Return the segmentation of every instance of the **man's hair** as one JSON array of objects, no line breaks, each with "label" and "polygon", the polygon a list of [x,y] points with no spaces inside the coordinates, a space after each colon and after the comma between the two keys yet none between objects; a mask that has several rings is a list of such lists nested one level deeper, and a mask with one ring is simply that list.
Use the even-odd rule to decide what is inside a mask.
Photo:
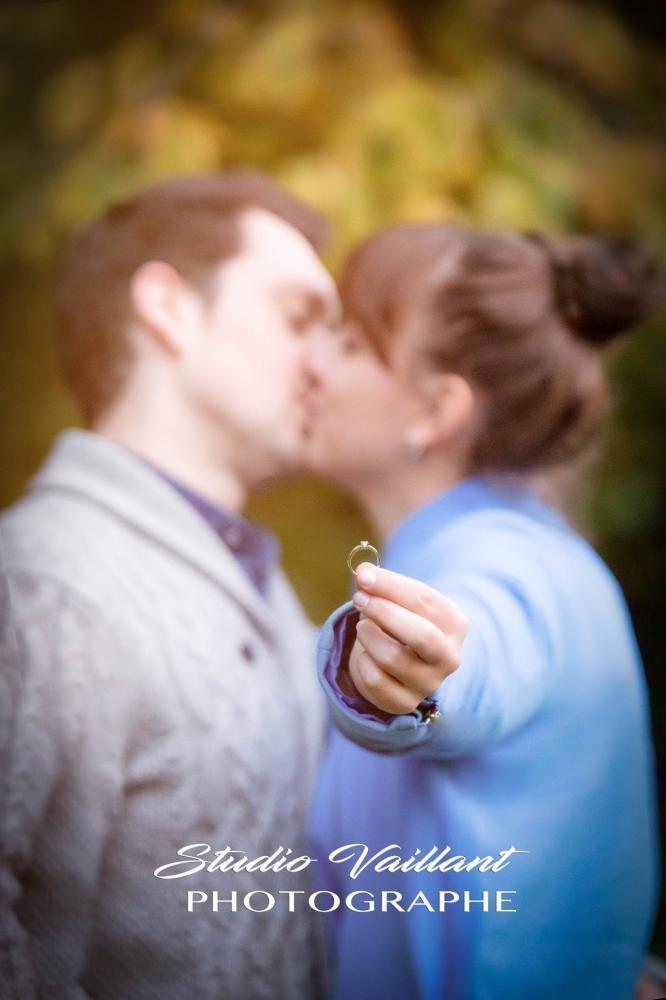
[{"label": "man's hair", "polygon": [[62,258],[55,290],[55,336],[57,353],[64,376],[87,421],[95,420],[111,403],[123,385],[133,357],[129,331],[133,313],[130,295],[131,278],[142,264],[155,259],[169,264],[206,297],[212,276],[222,262],[242,250],[240,218],[244,209],[259,208],[270,212],[296,228],[317,250],[324,244],[329,232],[323,217],[276,187],[266,176],[256,171],[242,170],[225,173],[177,177],[138,192],[133,197],[110,206],[101,217],[94,219],[74,234]]}]

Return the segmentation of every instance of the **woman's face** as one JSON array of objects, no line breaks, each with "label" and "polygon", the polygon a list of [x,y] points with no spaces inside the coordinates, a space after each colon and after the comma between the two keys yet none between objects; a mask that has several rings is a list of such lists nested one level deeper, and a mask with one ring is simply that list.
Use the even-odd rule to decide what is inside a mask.
[{"label": "woman's face", "polygon": [[338,331],[322,332],[312,339],[307,359],[311,388],[308,456],[311,469],[331,476],[343,485],[351,486],[379,478],[402,466],[407,461],[409,429],[424,411],[425,404],[408,366],[408,346],[403,337],[391,344],[387,362],[383,361],[362,331],[350,321]]}]

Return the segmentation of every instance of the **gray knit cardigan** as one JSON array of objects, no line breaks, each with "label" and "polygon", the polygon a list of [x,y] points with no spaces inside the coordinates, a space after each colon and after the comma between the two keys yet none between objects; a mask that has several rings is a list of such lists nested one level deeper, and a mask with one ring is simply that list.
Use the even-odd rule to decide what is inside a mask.
[{"label": "gray knit cardigan", "polygon": [[[303,854],[306,804],[320,739],[321,707],[313,663],[314,633],[280,570],[272,573],[267,600],[262,599],[224,544],[190,505],[143,461],[102,436],[75,430],[62,434],[26,495],[0,518],[0,999],[221,1000],[228,998],[297,1000],[321,995],[323,974],[321,927],[307,902],[312,865],[300,872],[203,872],[176,879],[157,879],[153,870],[176,860],[184,845],[208,844],[212,852],[228,847],[252,858],[282,849]],[[238,902],[187,907],[188,890]],[[252,897],[256,910],[278,899],[267,912],[252,912],[243,902],[254,889],[271,895]],[[282,890],[302,890],[291,913]]]}]

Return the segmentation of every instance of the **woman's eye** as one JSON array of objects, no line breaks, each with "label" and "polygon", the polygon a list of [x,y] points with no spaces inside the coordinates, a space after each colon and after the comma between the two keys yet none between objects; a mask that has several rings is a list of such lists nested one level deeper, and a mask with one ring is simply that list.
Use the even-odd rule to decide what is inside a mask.
[{"label": "woman's eye", "polygon": [[345,354],[351,354],[356,352],[361,347],[359,338],[351,334],[345,332],[341,332],[338,338],[338,342],[341,352]]}]

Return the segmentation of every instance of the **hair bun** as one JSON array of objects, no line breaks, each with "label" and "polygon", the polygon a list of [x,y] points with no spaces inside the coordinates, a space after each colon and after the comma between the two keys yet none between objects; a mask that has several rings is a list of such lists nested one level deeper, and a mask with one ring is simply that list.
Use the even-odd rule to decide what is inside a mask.
[{"label": "hair bun", "polygon": [[547,254],[551,266],[557,307],[566,323],[579,338],[591,344],[600,346],[637,324],[654,310],[662,297],[664,289],[662,274],[655,254],[640,241],[625,238],[605,239],[583,236],[555,239],[531,233],[527,236],[541,245]]}]

